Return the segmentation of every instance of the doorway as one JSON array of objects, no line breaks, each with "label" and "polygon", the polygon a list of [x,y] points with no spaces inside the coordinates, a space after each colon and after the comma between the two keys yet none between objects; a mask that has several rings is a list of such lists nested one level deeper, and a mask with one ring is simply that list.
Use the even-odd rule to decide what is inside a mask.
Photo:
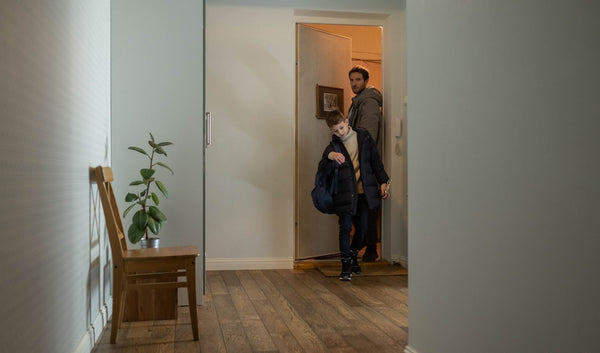
[{"label": "doorway", "polygon": [[296,82],[297,86],[296,97],[296,172],[295,261],[335,256],[339,254],[337,216],[320,214],[313,206],[310,195],[317,166],[323,149],[331,139],[327,126],[319,113],[319,87],[327,87],[341,93],[342,98],[337,107],[346,115],[351,104],[352,92],[350,88],[347,73],[352,66],[361,65],[368,69],[370,73],[368,85],[373,86],[382,92],[382,26],[338,25],[330,24],[298,23],[296,37]]}]

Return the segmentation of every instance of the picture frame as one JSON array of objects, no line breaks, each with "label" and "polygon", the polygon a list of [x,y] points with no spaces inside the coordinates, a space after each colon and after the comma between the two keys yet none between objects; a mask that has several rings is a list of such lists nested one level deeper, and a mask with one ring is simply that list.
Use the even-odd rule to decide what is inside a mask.
[{"label": "picture frame", "polygon": [[316,86],[316,118],[321,119],[326,119],[329,112],[336,109],[340,110],[343,114],[344,110],[344,90],[341,88],[319,85],[318,83]]}]

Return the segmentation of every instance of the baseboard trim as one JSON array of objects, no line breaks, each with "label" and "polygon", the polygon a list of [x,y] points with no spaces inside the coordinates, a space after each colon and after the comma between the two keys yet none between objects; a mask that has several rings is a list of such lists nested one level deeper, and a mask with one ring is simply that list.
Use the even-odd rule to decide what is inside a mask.
[{"label": "baseboard trim", "polygon": [[103,327],[106,326],[112,314],[112,309],[113,301],[112,296],[110,296],[104,305],[101,312],[102,312],[103,316]]},{"label": "baseboard trim", "polygon": [[97,342],[102,332],[104,325],[103,321],[104,321],[102,313],[99,313],[96,317],[96,319],[92,322],[91,329],[92,333],[93,343]]},{"label": "baseboard trim", "polygon": [[92,350],[94,346],[93,335],[93,330],[91,326],[89,326],[86,332],[73,352],[74,353],[90,353]]},{"label": "baseboard trim", "polygon": [[416,353],[418,352],[408,346],[406,346],[404,352],[405,353]]},{"label": "baseboard trim", "polygon": [[397,256],[392,256],[391,261],[393,263],[398,263],[404,267],[404,268],[408,268],[408,259],[406,256],[396,255]]},{"label": "baseboard trim", "polygon": [[112,296],[100,309],[100,311],[96,318],[92,323],[92,329],[93,333],[94,343],[97,343],[101,335],[104,328],[107,324],[109,319],[109,312],[110,314],[109,308],[112,309]]},{"label": "baseboard trim", "polygon": [[80,341],[73,353],[89,353],[94,349],[95,345],[99,340],[103,331],[107,324],[109,319],[109,315],[112,311],[112,296],[100,309],[99,313],[88,328],[86,332]]},{"label": "baseboard trim", "polygon": [[205,262],[207,271],[214,270],[251,270],[274,269],[292,269],[294,263],[293,258],[206,258]]}]

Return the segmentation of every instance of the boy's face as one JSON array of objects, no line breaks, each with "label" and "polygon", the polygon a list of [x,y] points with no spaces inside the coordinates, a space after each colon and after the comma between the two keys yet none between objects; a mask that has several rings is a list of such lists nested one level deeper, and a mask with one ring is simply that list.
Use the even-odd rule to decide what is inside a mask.
[{"label": "boy's face", "polygon": [[345,119],[344,121],[337,124],[331,127],[330,128],[331,133],[336,136],[340,138],[345,138],[349,131],[349,123],[348,119]]},{"label": "boy's face", "polygon": [[359,93],[365,88],[368,81],[364,81],[362,73],[358,72],[353,72],[349,75],[350,83],[351,87],[354,94],[358,94]]}]

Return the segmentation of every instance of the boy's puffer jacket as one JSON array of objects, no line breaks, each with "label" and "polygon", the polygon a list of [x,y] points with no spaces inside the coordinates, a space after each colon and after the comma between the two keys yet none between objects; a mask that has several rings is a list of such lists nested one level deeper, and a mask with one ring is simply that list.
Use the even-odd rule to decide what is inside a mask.
[{"label": "boy's puffer jacket", "polygon": [[[343,214],[355,214],[357,205],[357,184],[351,159],[342,141],[337,136],[333,135],[331,143],[324,150],[319,166],[319,172],[327,174],[333,173],[335,167],[339,168],[337,193],[334,197],[335,214]],[[381,204],[380,185],[387,182],[390,179],[385,171],[375,143],[368,132],[361,128],[354,129],[357,134],[361,177],[369,208],[374,209],[378,208]],[[345,162],[339,166],[337,162],[328,159],[329,153],[333,151],[333,143],[337,143],[345,157]]]}]

